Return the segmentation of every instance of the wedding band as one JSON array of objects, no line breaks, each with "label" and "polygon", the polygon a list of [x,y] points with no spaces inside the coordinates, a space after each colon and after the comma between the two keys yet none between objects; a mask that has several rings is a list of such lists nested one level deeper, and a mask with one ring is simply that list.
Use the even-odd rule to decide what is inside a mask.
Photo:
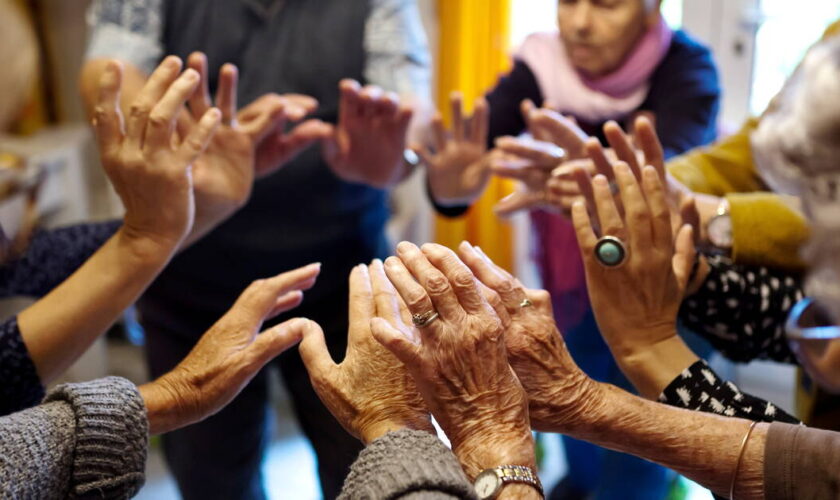
[{"label": "wedding band", "polygon": [[607,267],[618,267],[624,263],[628,253],[624,242],[619,238],[612,236],[603,236],[598,241],[594,249],[594,253],[597,260],[603,265]]},{"label": "wedding band", "polygon": [[520,309],[521,308],[529,307],[533,306],[533,304],[530,299],[526,298],[519,304]]},{"label": "wedding band", "polygon": [[620,189],[616,181],[610,181],[609,184],[609,188],[612,195],[615,196],[619,194],[620,193]]},{"label": "wedding band", "polygon": [[416,314],[412,315],[412,320],[415,326],[419,328],[423,328],[440,316],[436,311],[432,310],[422,314]]}]

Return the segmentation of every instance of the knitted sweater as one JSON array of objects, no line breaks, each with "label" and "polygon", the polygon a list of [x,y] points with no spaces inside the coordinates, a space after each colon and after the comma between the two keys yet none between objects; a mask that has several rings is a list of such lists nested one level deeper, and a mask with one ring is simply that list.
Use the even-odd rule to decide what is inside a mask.
[{"label": "knitted sweater", "polygon": [[143,484],[148,438],[148,424],[143,401],[135,386],[125,379],[109,377],[86,383],[61,385],[52,391],[41,405],[0,418],[0,498],[52,499],[75,498],[97,498],[120,499],[133,497]]},{"label": "knitted sweater", "polygon": [[380,499],[433,500],[476,499],[474,489],[464,474],[458,461],[452,453],[437,437],[427,432],[410,430],[402,430],[389,433],[373,442],[361,452],[345,481],[339,500],[375,500]]}]

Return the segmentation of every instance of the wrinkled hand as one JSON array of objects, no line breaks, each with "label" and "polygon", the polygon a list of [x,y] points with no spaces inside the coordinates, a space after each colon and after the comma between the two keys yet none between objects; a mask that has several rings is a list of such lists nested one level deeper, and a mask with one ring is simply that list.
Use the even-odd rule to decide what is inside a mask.
[{"label": "wrinkled hand", "polygon": [[299,320],[291,320],[258,334],[263,322],[299,305],[303,298],[303,291],[313,286],[320,271],[320,264],[313,264],[267,279],[255,281],[240,296],[232,308],[204,334],[189,354],[171,371],[155,381],[140,387],[149,414],[150,432],[154,434],[167,432],[199,421],[215,413],[228,404],[267,363],[301,339]]},{"label": "wrinkled hand", "polygon": [[[238,70],[233,64],[224,64],[220,70],[215,100],[222,113],[222,123],[206,150],[195,163],[194,178],[197,214],[197,232],[204,233],[231,215],[248,201],[255,177],[270,174],[319,138],[320,125],[311,121],[300,125],[288,134],[283,132],[287,120],[301,119],[318,104],[313,99],[298,95],[288,98],[271,94],[261,97],[237,113]],[[189,113],[183,113],[179,120],[179,133],[184,137],[195,125],[196,121],[212,104],[208,88],[207,59],[203,53],[192,53],[187,64],[201,76],[201,85],[189,101]]]},{"label": "wrinkled hand", "polygon": [[396,294],[386,276],[381,261],[374,261],[370,267],[361,265],[353,269],[350,278],[349,332],[346,356],[340,364],[335,364],[326,347],[323,331],[316,323],[306,320],[299,322],[304,339],[299,349],[313,385],[321,400],[347,431],[367,444],[390,431],[405,428],[434,431],[429,415],[413,381],[402,364],[373,338],[370,325],[373,317],[383,317],[395,323],[403,322],[407,313],[395,298]]},{"label": "wrinkled hand", "polygon": [[527,290],[519,280],[493,262],[478,248],[464,241],[459,247],[458,255],[486,288],[485,295],[500,317],[507,315],[510,319],[505,335],[505,342],[510,363],[528,394],[531,423],[534,429],[555,432],[563,432],[566,426],[572,427],[583,419],[579,417],[601,399],[593,396],[598,391],[597,384],[580,370],[571,357],[556,325],[549,294],[544,290]]},{"label": "wrinkled hand", "polygon": [[490,165],[493,173],[500,176],[521,181],[519,189],[499,202],[495,208],[497,214],[504,217],[512,215],[520,211],[540,208],[555,211],[560,202],[548,188],[555,171],[565,162],[578,160],[584,158],[584,146],[587,136],[579,129],[574,121],[552,111],[544,109],[535,109],[533,103],[527,100],[522,102],[522,113],[532,138],[500,138],[496,143],[496,149],[503,153],[504,157]]},{"label": "wrinkled hand", "polygon": [[377,87],[369,86],[362,89],[358,83],[352,80],[343,80],[340,85],[339,119],[336,125],[321,124],[325,129],[322,139],[324,159],[336,175],[345,181],[365,184],[378,188],[392,187],[406,175],[404,157],[407,130],[412,116],[412,108],[401,106],[396,95],[392,93],[386,93]]},{"label": "wrinkled hand", "polygon": [[[585,267],[590,299],[600,330],[619,364],[624,370],[646,357],[659,345],[671,344],[676,338],[676,318],[695,258],[691,226],[682,226],[675,238],[671,224],[671,217],[660,173],[652,166],[643,167],[641,187],[628,164],[622,162],[615,165],[614,171],[625,213],[620,213],[613,198],[607,179],[600,174],[591,181],[585,174],[578,177],[582,190],[594,205],[591,209],[596,215],[600,234],[618,237],[625,242],[628,253],[623,264],[617,267],[603,266],[593,254],[599,238],[583,201],[576,202],[573,208],[573,219]],[[648,391],[628,372],[628,376],[648,397],[659,395],[655,388]]]},{"label": "wrinkled hand", "polygon": [[98,101],[95,109],[94,122],[98,146],[105,171],[125,206],[124,233],[149,238],[173,249],[179,245],[192,228],[195,214],[192,165],[207,146],[218,126],[221,116],[219,110],[210,108],[203,110],[196,123],[181,142],[174,136],[176,119],[184,104],[198,86],[200,76],[191,68],[181,74],[182,62],[176,57],[168,57],[154,71],[132,105],[130,113],[125,123],[119,105],[123,68],[117,61],[110,62],[101,78]]},{"label": "wrinkled hand", "polygon": [[439,245],[427,244],[421,250],[412,244],[403,241],[397,248],[399,258],[391,257],[385,263],[386,274],[412,314],[424,314],[435,310],[440,316],[418,330],[377,317],[372,323],[373,335],[406,365],[428,407],[452,443],[452,448],[470,478],[474,478],[482,469],[507,464],[533,465],[535,458],[528,417],[527,396],[508,363],[504,339],[505,325],[483,296],[472,273],[453,252]]},{"label": "wrinkled hand", "polygon": [[450,98],[452,109],[452,132],[448,133],[444,128],[441,116],[437,114],[432,123],[434,142],[434,152],[428,147],[415,146],[413,148],[426,165],[430,190],[436,202],[442,206],[468,205],[474,202],[485,189],[490,175],[489,166],[485,157],[489,123],[489,111],[487,102],[482,98],[476,100],[472,116],[463,116],[462,97],[460,93],[454,92]]}]

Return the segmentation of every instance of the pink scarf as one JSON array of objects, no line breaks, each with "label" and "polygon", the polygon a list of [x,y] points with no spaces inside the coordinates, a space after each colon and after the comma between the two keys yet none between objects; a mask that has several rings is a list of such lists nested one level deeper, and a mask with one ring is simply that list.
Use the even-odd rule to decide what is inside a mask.
[{"label": "pink scarf", "polygon": [[[664,58],[670,48],[673,33],[662,19],[642,37],[620,68],[609,74],[592,80],[580,74],[570,63],[558,31],[530,35],[518,52],[517,57],[528,65],[535,76],[545,99],[545,105],[562,113],[571,115],[583,122],[597,124],[612,119],[620,120],[637,111],[646,98],[650,87],[649,80]],[[578,325],[589,307],[584,270],[573,227],[567,218],[541,211],[533,211],[531,216],[536,232],[537,243],[535,247],[534,258],[541,272],[544,287],[552,294],[555,316],[562,332]]]}]

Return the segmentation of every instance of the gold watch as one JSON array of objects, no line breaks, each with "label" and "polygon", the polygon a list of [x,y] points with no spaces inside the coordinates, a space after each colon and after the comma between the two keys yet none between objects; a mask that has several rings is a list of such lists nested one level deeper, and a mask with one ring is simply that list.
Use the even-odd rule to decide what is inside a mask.
[{"label": "gold watch", "polygon": [[538,476],[531,468],[520,465],[503,465],[498,467],[484,470],[476,477],[474,484],[474,488],[480,500],[488,500],[495,499],[499,494],[504,486],[509,483],[519,483],[528,485],[536,489],[544,499],[543,488]]}]

